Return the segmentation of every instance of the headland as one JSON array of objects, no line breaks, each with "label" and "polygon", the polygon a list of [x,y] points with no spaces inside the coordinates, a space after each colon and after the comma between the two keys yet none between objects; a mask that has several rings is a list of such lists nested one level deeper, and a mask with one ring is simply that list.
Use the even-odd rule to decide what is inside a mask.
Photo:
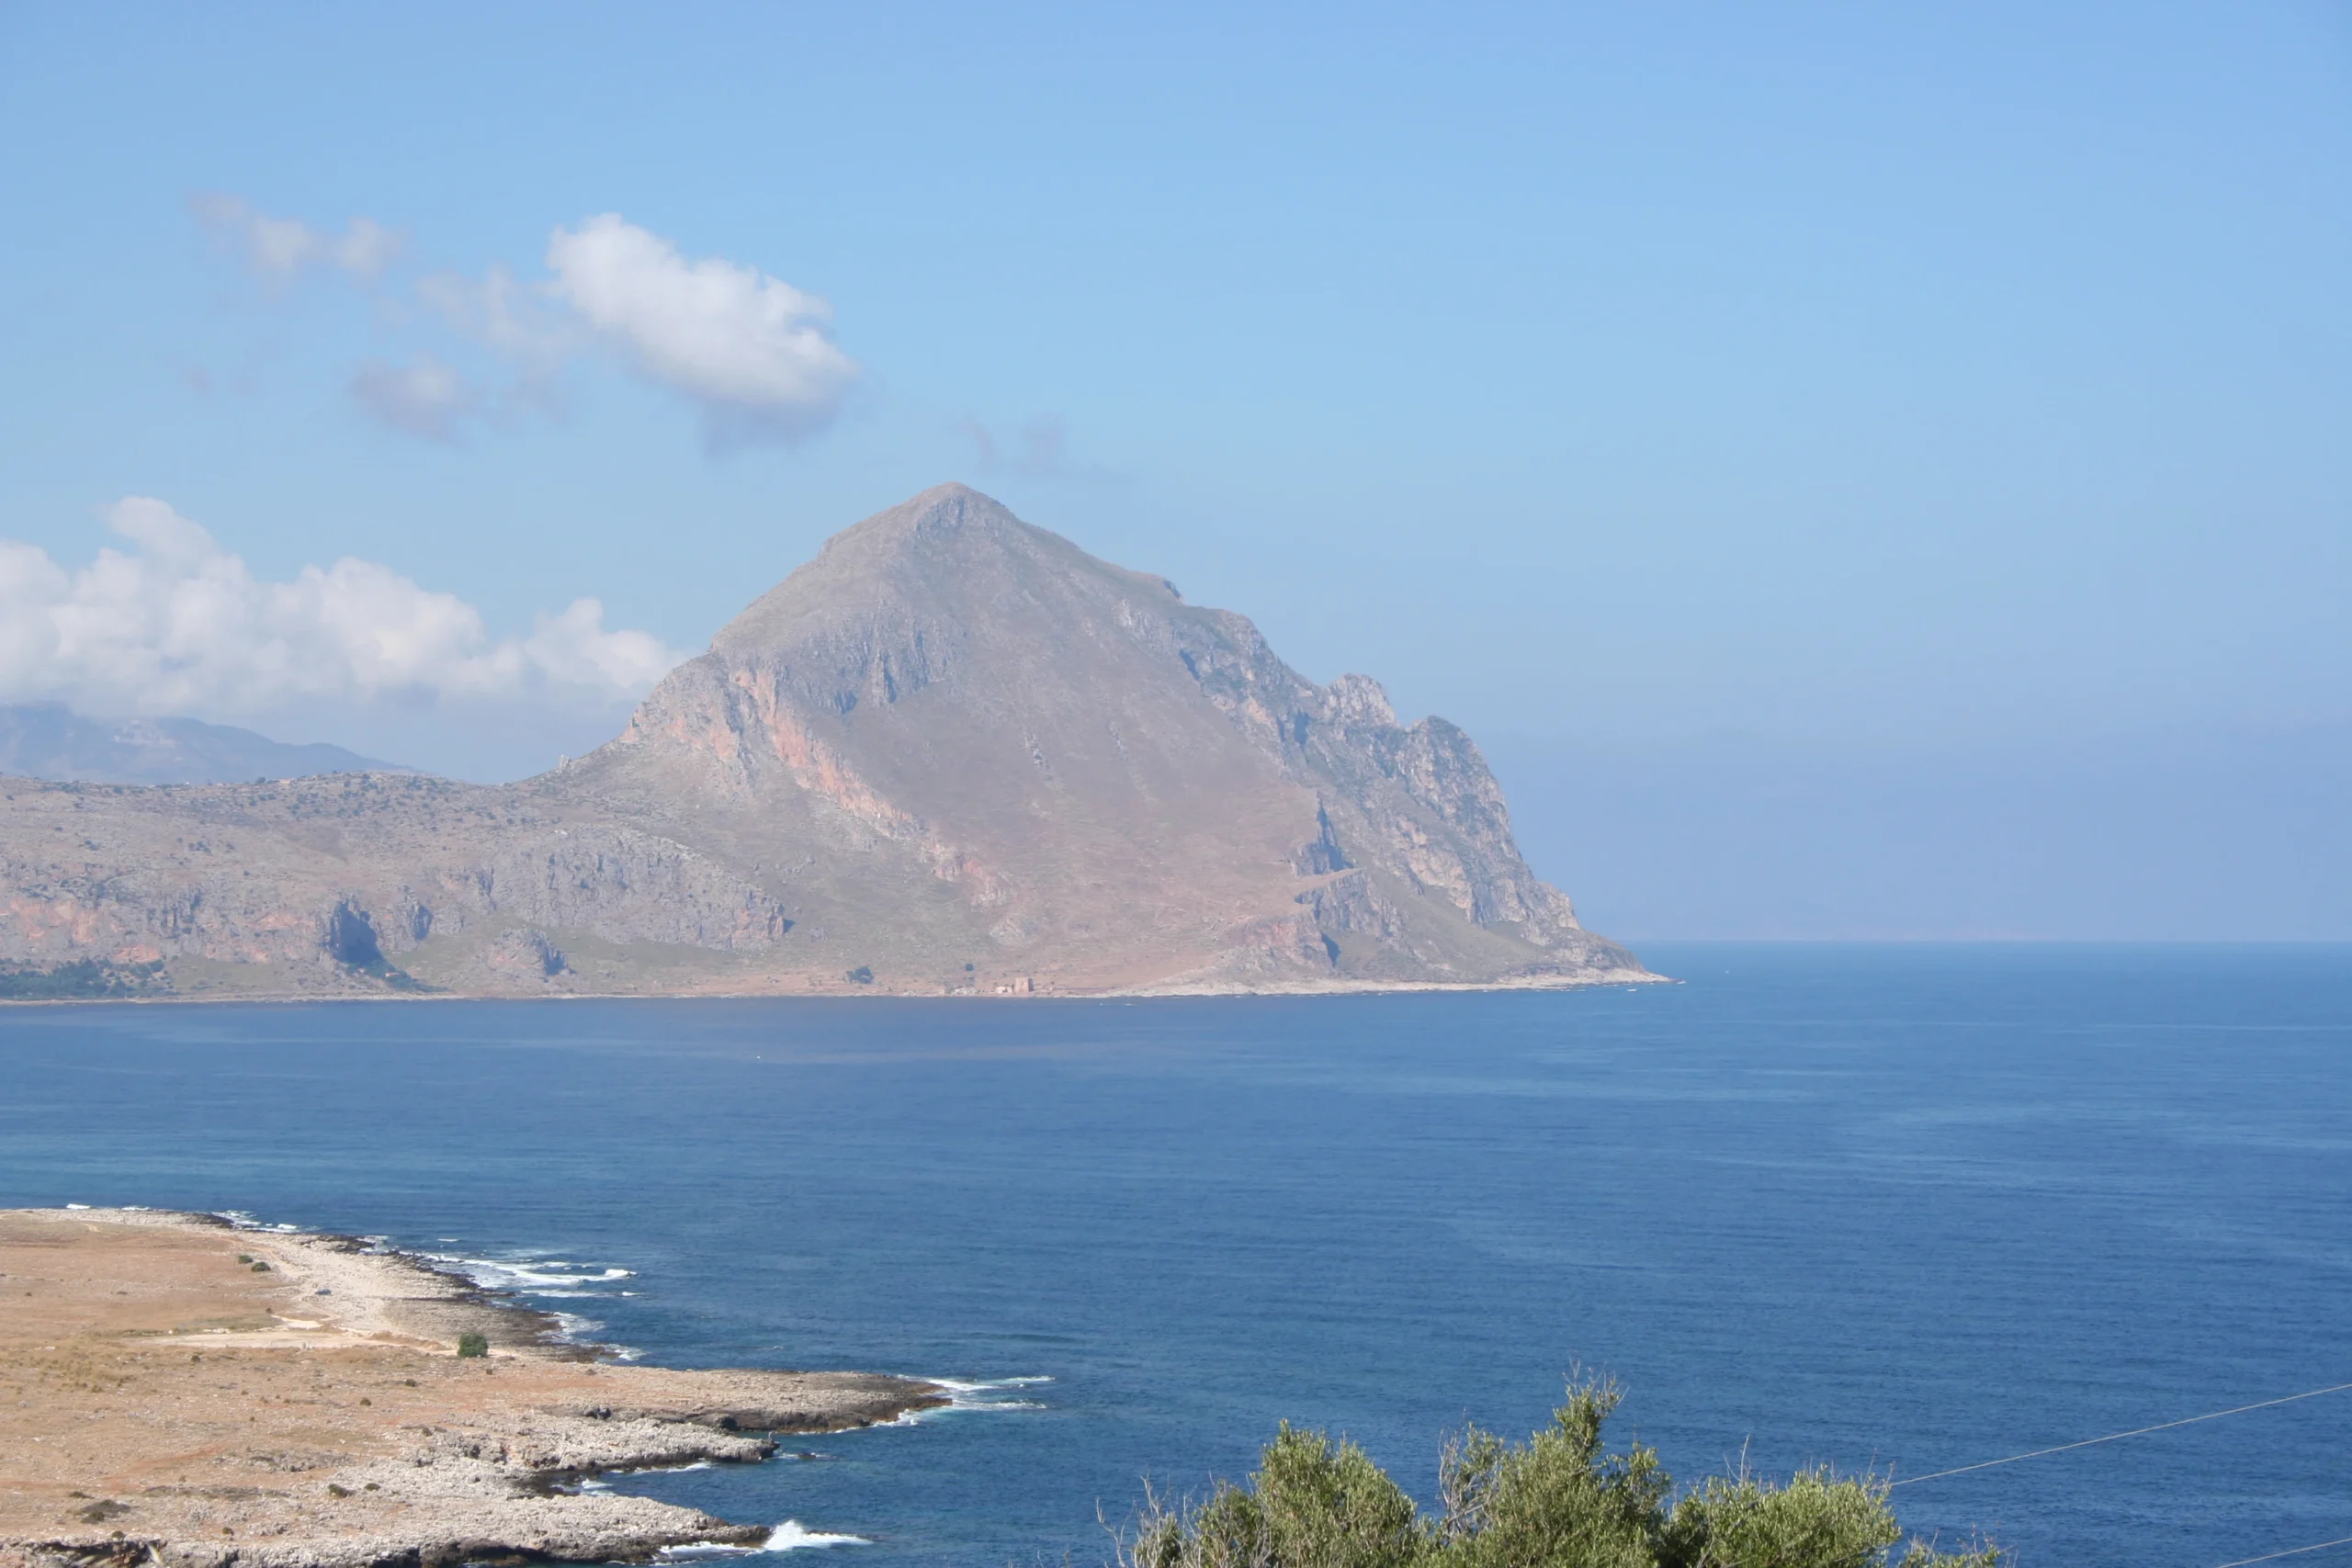
[{"label": "headland", "polygon": [[[852,1372],[678,1370],[599,1360],[594,1348],[561,1341],[554,1318],[502,1302],[462,1279],[354,1237],[243,1228],[214,1216],[138,1210],[0,1210],[0,1568],[154,1564],[168,1568],[418,1568],[475,1561],[641,1562],[693,1543],[757,1547],[775,1525],[730,1523],[697,1510],[574,1485],[605,1472],[769,1458],[780,1433],[827,1432],[876,1425],[950,1402],[939,1384]],[[486,1353],[458,1354],[477,1335]]]},{"label": "headland", "polygon": [[[1356,673],[1317,683],[1283,661],[1245,616],[1188,603],[1166,580],[1103,561],[971,490],[949,484],[851,526],[660,682],[615,739],[535,778],[494,786],[384,772],[150,787],[0,778],[0,998],[663,996],[1133,996],[1572,987],[1654,981],[1634,954],[1582,927],[1566,895],[1538,877],[1519,851],[1501,788],[1470,736],[1438,716],[1401,720],[1378,682]],[[1496,672],[1542,704],[1560,677]]]}]

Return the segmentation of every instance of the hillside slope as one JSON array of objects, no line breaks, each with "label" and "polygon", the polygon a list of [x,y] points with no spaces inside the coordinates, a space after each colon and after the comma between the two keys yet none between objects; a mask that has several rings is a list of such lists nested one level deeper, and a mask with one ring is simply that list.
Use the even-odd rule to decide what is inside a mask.
[{"label": "hillside slope", "polygon": [[1258,989],[1443,984],[1557,985],[1647,977],[1629,953],[1581,930],[1566,897],[1533,876],[1515,848],[1502,795],[1468,737],[1440,718],[1399,725],[1376,682],[1353,675],[1319,687],[1286,667],[1243,616],[1187,604],[1165,581],[1103,563],[964,486],[943,486],[854,526],[752,605],[650,694],[619,739],[550,774],[498,789],[381,775],[176,790],[12,785],[0,808],[0,962],[153,964],[181,991],[343,992],[411,983],[476,993]]},{"label": "hillside slope", "polygon": [[324,743],[292,744],[277,741],[251,730],[182,717],[113,720],[91,718],[55,704],[0,705],[0,773],[52,780],[144,784],[226,783],[364,772],[402,773],[412,771]]}]

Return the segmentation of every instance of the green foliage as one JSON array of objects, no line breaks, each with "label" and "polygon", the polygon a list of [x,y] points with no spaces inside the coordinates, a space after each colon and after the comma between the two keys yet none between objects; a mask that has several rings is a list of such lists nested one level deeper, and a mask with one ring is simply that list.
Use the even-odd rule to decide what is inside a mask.
[{"label": "green foliage", "polygon": [[[1712,1478],[1678,1496],[1654,1450],[1636,1443],[1622,1453],[1609,1452],[1602,1431],[1623,1397],[1611,1382],[1575,1382],[1551,1425],[1515,1446],[1473,1427],[1447,1444],[1439,1465],[1442,1514],[1431,1519],[1352,1442],[1283,1425],[1245,1487],[1220,1482],[1205,1502],[1170,1506],[1150,1491],[1132,1529],[1118,1539],[1121,1568],[1886,1568],[1900,1533],[1883,1481],[1808,1470],[1779,1486],[1747,1475]],[[1951,1556],[1914,1541],[1894,1568],[1998,1568],[1997,1549]]]},{"label": "green foliage", "polygon": [[486,1357],[489,1351],[489,1345],[485,1336],[477,1332],[469,1332],[461,1335],[458,1342],[457,1354],[460,1359],[475,1359]]},{"label": "green foliage", "polygon": [[1999,1568],[2003,1554],[1996,1547],[1981,1542],[1975,1550],[1956,1553],[1940,1553],[1928,1544],[1916,1540],[1910,1542],[1896,1568]]},{"label": "green foliage", "polygon": [[867,965],[861,965],[846,972],[846,978],[859,985],[872,985],[875,977],[873,970]]},{"label": "green foliage", "polygon": [[160,961],[124,964],[98,959],[84,959],[43,968],[23,965],[0,965],[0,999],[34,1000],[98,999],[168,993],[170,987],[163,977],[164,965]]},{"label": "green foliage", "polygon": [[1749,1477],[1711,1478],[1679,1501],[1667,1526],[1668,1562],[1689,1568],[1776,1568],[1782,1563],[1804,1563],[1809,1568],[1878,1568],[1901,1534],[1882,1484],[1866,1480],[1838,1480],[1826,1469],[1797,1473],[1785,1487],[1774,1487]]},{"label": "green foliage", "polygon": [[1283,1423],[1246,1490],[1221,1483],[1204,1505],[1173,1513],[1155,1507],[1138,1536],[1132,1560],[1136,1568],[1259,1568],[1262,1565],[1295,1564],[1315,1568],[1401,1568],[1426,1556],[1427,1541],[1419,1529],[1414,1502],[1351,1441],[1334,1444],[1322,1433],[1300,1431]]},{"label": "green foliage", "polygon": [[1655,1450],[1637,1445],[1623,1455],[1607,1454],[1601,1431],[1623,1397],[1612,1383],[1573,1384],[1552,1426],[1532,1435],[1525,1447],[1511,1447],[1474,1427],[1448,1446],[1441,1463],[1441,1488],[1447,1508],[1439,1531],[1448,1545],[1448,1562],[1465,1568],[1511,1568],[1534,1562],[1563,1568],[1651,1568],[1671,1480],[1661,1469]]}]

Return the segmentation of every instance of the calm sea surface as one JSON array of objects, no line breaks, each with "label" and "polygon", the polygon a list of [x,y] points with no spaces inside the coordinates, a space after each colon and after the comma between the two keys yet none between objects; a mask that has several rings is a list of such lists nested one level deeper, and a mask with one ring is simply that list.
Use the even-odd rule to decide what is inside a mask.
[{"label": "calm sea surface", "polygon": [[[671,1364],[865,1368],[970,1380],[978,1404],[908,1427],[809,1440],[821,1458],[619,1482],[729,1516],[871,1538],[834,1551],[835,1568],[1102,1561],[1098,1515],[1125,1516],[1145,1474],[1181,1490],[1241,1472],[1281,1417],[1346,1430],[1424,1495],[1442,1435],[1467,1418],[1518,1435],[1542,1421],[1572,1365],[1606,1371],[1632,1391],[1622,1419],[1687,1478],[1737,1461],[1779,1471],[1818,1460],[1917,1474],[2352,1379],[2352,949],[1655,947],[1643,955],[1685,986],[1576,994],[1120,1003],[851,1001],[56,1008],[0,1011],[0,1203],[124,1202],[234,1211],[494,1263],[607,1339]],[[1900,1489],[1905,1525],[1946,1540],[1990,1530],[2029,1568],[2199,1568],[2352,1533],[2352,1393]]]}]

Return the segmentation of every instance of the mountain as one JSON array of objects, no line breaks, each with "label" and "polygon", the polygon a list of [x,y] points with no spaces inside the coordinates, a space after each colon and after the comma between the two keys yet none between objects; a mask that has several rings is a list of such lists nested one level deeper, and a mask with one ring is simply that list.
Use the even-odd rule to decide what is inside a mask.
[{"label": "mountain", "polygon": [[540,778],[494,788],[378,773],[275,784],[137,790],[16,785],[0,811],[0,962],[153,964],[180,991],[329,992],[409,983],[469,992],[1144,991],[1569,984],[1649,978],[1629,953],[1580,929],[1567,898],[1532,875],[1514,845],[1503,797],[1468,736],[1438,717],[1400,725],[1376,682],[1352,674],[1320,687],[1285,666],[1243,616],[1191,605],[1164,580],[1109,565],[963,486],[944,486],[847,529],[661,683],[615,741]]},{"label": "mountain", "polygon": [[249,730],[182,717],[100,720],[81,716],[58,704],[0,705],[0,774],[54,780],[141,784],[226,783],[365,772],[402,773],[412,771],[327,744],[287,744]]}]

